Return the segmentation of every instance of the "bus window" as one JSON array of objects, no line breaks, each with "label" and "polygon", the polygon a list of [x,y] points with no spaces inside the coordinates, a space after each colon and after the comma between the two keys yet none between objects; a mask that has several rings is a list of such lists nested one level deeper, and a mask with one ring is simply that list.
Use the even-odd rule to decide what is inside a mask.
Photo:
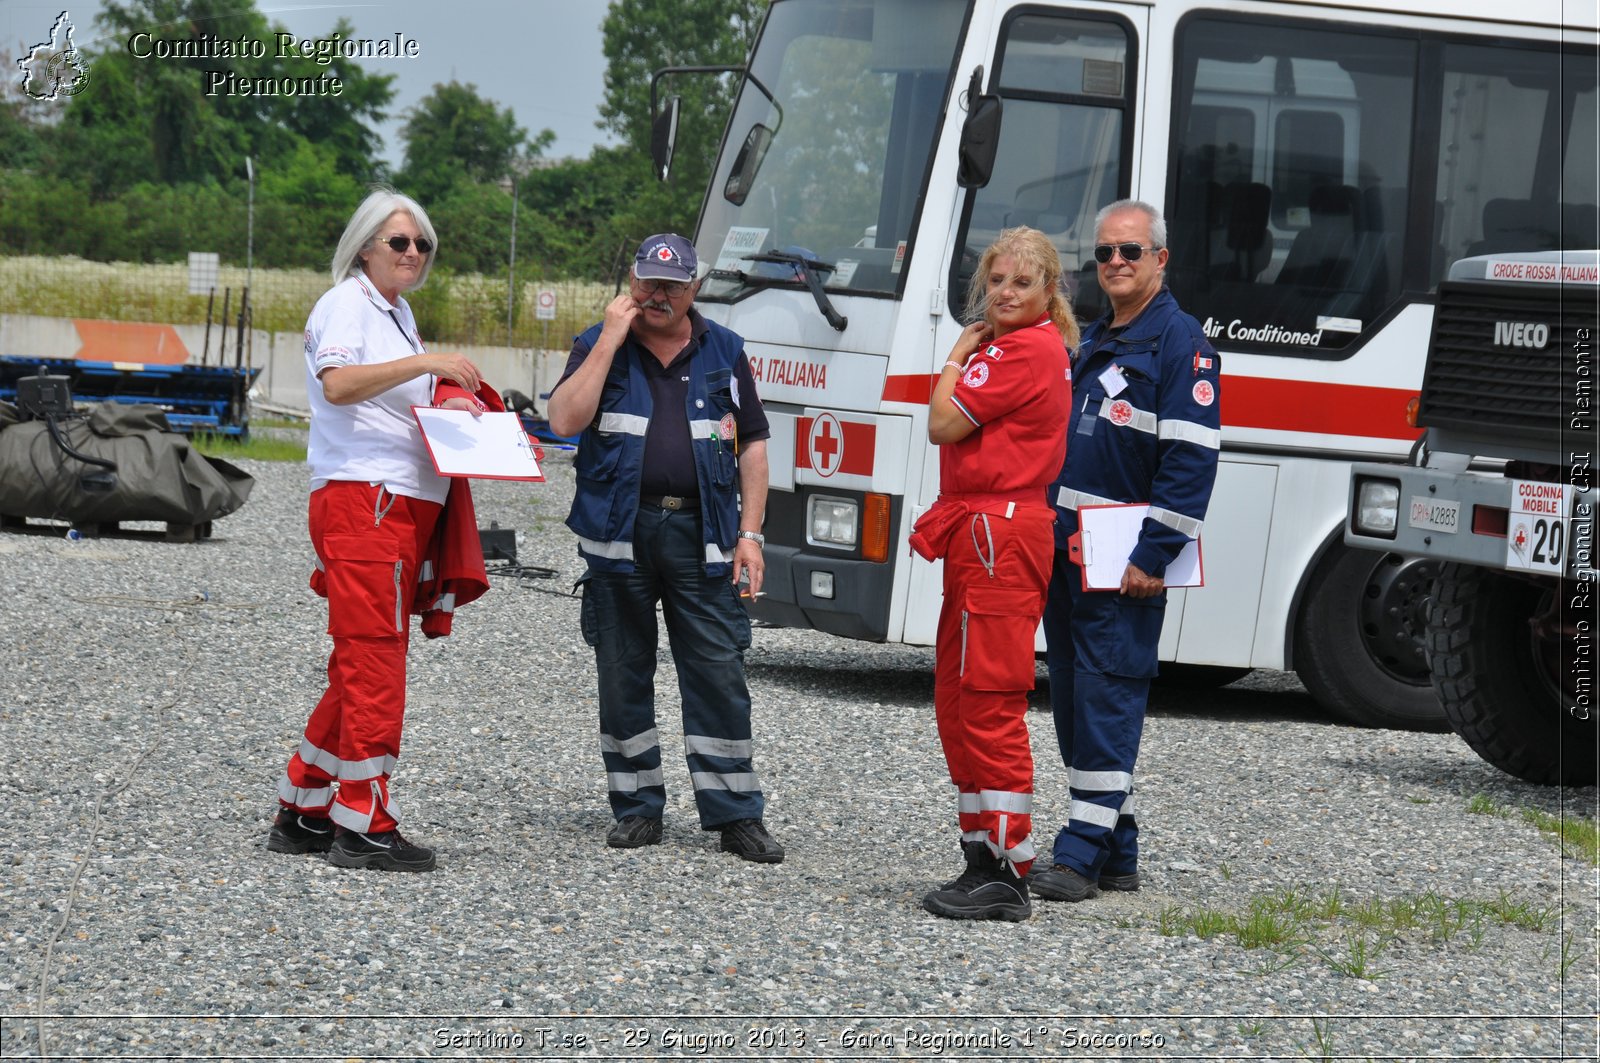
[{"label": "bus window", "polygon": [[[986,187],[972,191],[953,263],[949,297],[952,310],[961,315],[972,273],[983,251],[1002,228],[1026,225],[1045,232],[1059,248],[1070,286],[1077,287],[1079,278],[1093,279],[1093,216],[1100,205],[1118,198],[1127,181],[1127,126],[1125,115],[1134,82],[1129,34],[1122,22],[1028,14],[1013,18],[1005,27],[992,84],[1005,103],[994,174]],[[1097,287],[1091,284],[1071,292],[1079,317],[1096,312]]]},{"label": "bus window", "polygon": [[1169,284],[1185,308],[1198,317],[1218,341],[1242,349],[1267,347],[1311,354],[1347,347],[1398,299],[1407,220],[1417,42],[1317,25],[1198,17],[1180,27],[1174,107],[1173,178],[1168,194]]},{"label": "bus window", "polygon": [[1549,51],[1449,44],[1442,49],[1444,71],[1438,159],[1436,233],[1429,281],[1436,285],[1452,262],[1461,257],[1496,252],[1533,251],[1593,246],[1596,208],[1596,82],[1592,60],[1586,65],[1572,56],[1557,64]]}]

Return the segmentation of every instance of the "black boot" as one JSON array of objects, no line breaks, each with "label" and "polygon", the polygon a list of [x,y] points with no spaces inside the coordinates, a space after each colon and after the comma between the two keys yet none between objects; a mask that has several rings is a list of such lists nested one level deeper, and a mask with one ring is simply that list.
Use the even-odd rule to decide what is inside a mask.
[{"label": "black boot", "polygon": [[1031,904],[1026,882],[1015,874],[1009,864],[995,856],[984,842],[969,842],[962,844],[968,867],[958,878],[925,896],[922,903],[926,910],[941,917],[960,919],[996,919],[1020,922],[1031,915]]}]

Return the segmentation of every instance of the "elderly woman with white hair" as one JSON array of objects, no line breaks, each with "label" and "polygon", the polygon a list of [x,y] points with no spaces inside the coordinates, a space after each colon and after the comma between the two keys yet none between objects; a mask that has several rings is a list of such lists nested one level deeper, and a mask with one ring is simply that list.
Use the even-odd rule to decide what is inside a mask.
[{"label": "elderly woman with white hair", "polygon": [[479,370],[463,355],[426,352],[403,292],[419,288],[428,274],[439,244],[426,212],[414,200],[388,189],[377,189],[358,206],[339,242],[332,264],[334,287],[319,299],[305,327],[307,390],[311,409],[309,531],[318,566],[311,583],[328,600],[328,630],[333,639],[327,686],[279,785],[280,806],[266,848],[291,853],[327,852],[336,866],[424,872],[435,867],[434,851],[403,838],[387,784],[399,752],[405,700],[407,650],[418,570],[450,493],[450,481],[436,473],[411,407],[434,405],[481,412]]}]

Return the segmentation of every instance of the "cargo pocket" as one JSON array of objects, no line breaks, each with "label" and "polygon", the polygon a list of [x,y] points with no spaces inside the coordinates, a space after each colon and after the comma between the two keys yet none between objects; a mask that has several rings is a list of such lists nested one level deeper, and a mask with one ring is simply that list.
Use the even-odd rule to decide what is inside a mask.
[{"label": "cargo pocket", "polygon": [[324,563],[329,606],[329,634],[335,637],[366,638],[391,636],[404,632],[408,623],[410,587],[405,586],[403,566],[396,540],[376,532],[369,534],[343,534],[323,536],[319,549]]},{"label": "cargo pocket", "polygon": [[596,614],[596,604],[590,590],[590,573],[585,573],[574,586],[574,590],[581,592],[580,615],[580,628],[583,639],[591,648],[597,648],[599,643],[599,623]]},{"label": "cargo pocket", "polygon": [[962,619],[961,688],[979,691],[1025,691],[1033,688],[1035,679],[1034,642],[1043,604],[1041,592],[1023,588],[985,585],[968,587]]}]

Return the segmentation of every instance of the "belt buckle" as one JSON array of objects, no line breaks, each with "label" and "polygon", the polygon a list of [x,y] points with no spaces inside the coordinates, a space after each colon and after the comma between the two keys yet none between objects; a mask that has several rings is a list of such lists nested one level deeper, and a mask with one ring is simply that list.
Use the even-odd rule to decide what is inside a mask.
[{"label": "belt buckle", "polygon": [[683,509],[684,505],[684,498],[678,496],[662,495],[660,502],[662,508],[673,511],[678,511]]}]

